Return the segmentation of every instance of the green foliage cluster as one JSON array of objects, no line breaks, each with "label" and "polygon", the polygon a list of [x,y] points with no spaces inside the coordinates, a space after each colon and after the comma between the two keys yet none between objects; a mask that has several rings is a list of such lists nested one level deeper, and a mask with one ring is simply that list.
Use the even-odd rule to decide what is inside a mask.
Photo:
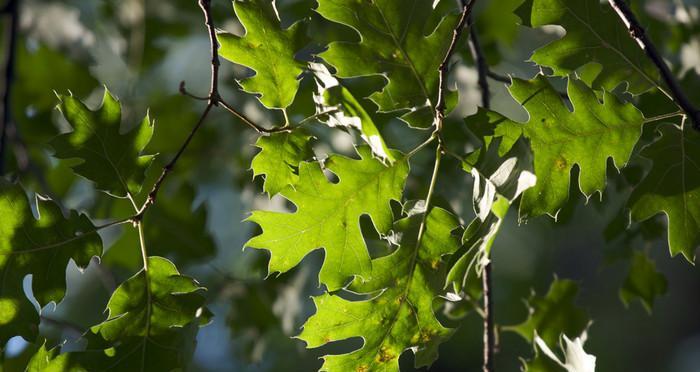
[{"label": "green foliage cluster", "polygon": [[[693,263],[700,236],[700,138],[659,79],[657,68],[645,55],[615,13],[597,0],[542,0],[508,1],[513,13],[503,17],[531,28],[557,24],[566,34],[535,50],[530,59],[541,71],[530,79],[511,77],[507,90],[528,118],[522,122],[484,106],[468,117],[444,117],[457,106],[458,94],[447,83],[456,66],[469,62],[469,37],[483,31],[486,60],[501,59],[493,45],[512,41],[516,24],[495,25],[495,2],[474,9],[445,0],[319,0],[315,6],[302,1],[302,16],[269,0],[234,1],[233,12],[244,32],[211,31],[218,42],[218,55],[248,73],[235,82],[218,82],[251,95],[283,122],[259,126],[226,101],[213,84],[206,108],[192,134],[217,105],[230,109],[238,121],[257,129],[256,154],[238,169],[250,167],[262,190],[284,210],[254,210],[246,220],[258,230],[244,246],[269,252],[268,274],[292,272],[312,251],[324,251],[318,281],[324,292],[312,298],[316,309],[297,337],[309,348],[323,348],[332,342],[360,338],[363,344],[346,353],[324,355],[321,371],[397,371],[401,355],[411,350],[417,367],[430,366],[462,317],[473,312],[488,316],[478,303],[483,295],[480,278],[491,265],[491,249],[511,208],[522,222],[547,214],[557,221],[577,197],[603,198],[608,182],[634,190],[619,217],[626,221],[609,230],[609,237],[631,239],[637,224],[665,214],[669,251]],[[194,208],[197,194],[188,182],[168,183],[190,138],[177,138],[148,113],[140,121],[107,90],[96,110],[80,99],[88,89],[77,83],[73,94],[58,94],[58,107],[65,132],[36,134],[36,142],[48,140],[54,162],[61,162],[55,178],[78,176],[99,192],[97,206],[85,214],[38,195],[31,204],[24,187],[9,178],[0,182],[0,346],[16,335],[36,346],[27,371],[169,371],[184,368],[191,357],[198,329],[211,321],[205,287],[176,268],[204,262],[215,254],[215,242],[207,232],[206,207]],[[522,361],[525,371],[593,371],[596,359],[583,350],[590,321],[588,313],[576,306],[577,283],[556,278],[545,295],[527,299],[528,317],[520,324],[498,325],[499,332],[514,332],[533,346],[533,358]],[[129,273],[110,295],[104,316],[81,333],[82,349],[48,343],[39,331],[46,305],[60,303],[66,294],[66,268],[72,260],[81,270],[100,260]],[[666,292],[667,283],[646,253],[635,250],[619,294],[625,305],[638,298],[649,312],[656,298]],[[449,187],[462,174],[473,179],[472,214],[450,203]],[[49,80],[53,88],[72,89],[70,82],[42,79],[19,68],[19,74],[35,90]],[[336,150],[327,134],[351,134],[353,151]],[[413,146],[400,146],[388,129],[394,126],[416,139]],[[646,99],[661,100],[673,110],[656,116],[644,105]],[[146,38],[148,54],[142,56],[143,69],[157,56],[157,43]],[[619,175],[646,162],[649,171],[637,179]],[[69,60],[54,66],[69,75],[82,74]],[[44,97],[36,106],[41,118],[51,117]],[[205,15],[211,17],[211,1],[199,0]],[[159,152],[178,154],[167,164]],[[41,47],[32,59],[53,53]],[[162,105],[182,104],[174,98]],[[203,129],[197,135],[216,136]],[[214,70],[220,68],[214,52]]]}]

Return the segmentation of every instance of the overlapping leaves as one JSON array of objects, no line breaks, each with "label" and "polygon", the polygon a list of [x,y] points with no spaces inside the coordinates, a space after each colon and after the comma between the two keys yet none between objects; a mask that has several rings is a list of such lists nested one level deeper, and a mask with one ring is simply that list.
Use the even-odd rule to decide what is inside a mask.
[{"label": "overlapping leaves", "polygon": [[280,194],[297,206],[295,213],[284,213],[268,211],[254,211],[248,220],[257,223],[264,232],[245,243],[248,247],[268,250],[272,253],[268,269],[272,272],[285,272],[298,264],[304,256],[315,249],[324,248],[325,259],[319,278],[331,290],[341,289],[354,275],[366,280],[371,279],[373,273],[368,252],[360,230],[359,217],[366,214],[370,216],[378,232],[385,233],[391,228],[393,217],[390,205],[390,200],[400,200],[409,165],[405,159],[388,166],[373,158],[369,148],[364,146],[357,149],[360,159],[352,159],[334,154],[324,162],[325,168],[340,178],[338,183],[329,182],[318,162],[302,162],[299,166],[299,179],[294,187],[288,186]]},{"label": "overlapping leaves", "polygon": [[520,207],[521,219],[546,214],[554,216],[568,199],[571,171],[575,164],[579,167],[579,187],[586,196],[605,190],[607,161],[612,158],[618,170],[627,163],[640,136],[644,118],[633,105],[623,102],[611,93],[604,92],[602,102],[597,98],[596,94],[581,81],[573,78],[569,78],[568,95],[573,107],[573,113],[568,109],[557,92],[542,74],[531,80],[514,79],[509,89],[511,94],[529,113],[529,121],[524,124],[517,123],[495,113],[489,113],[489,121],[497,126],[495,135],[503,138],[502,149],[506,151],[522,135],[529,140],[534,159],[534,172],[538,180],[534,187],[524,192]]},{"label": "overlapping leaves", "polygon": [[350,27],[359,34],[359,42],[336,41],[330,44],[327,51],[323,52],[320,56],[335,68],[339,77],[347,78],[360,76],[383,75],[389,81],[382,91],[374,93],[370,97],[379,107],[380,111],[390,111],[435,105],[438,89],[438,68],[447,51],[457,19],[455,14],[446,16],[434,30],[427,30],[434,3],[432,0],[417,0],[405,1],[379,0],[368,2],[361,2],[349,0],[320,0],[317,12],[327,19]]},{"label": "overlapping leaves", "polygon": [[450,234],[458,225],[456,218],[445,210],[434,207],[428,214],[422,239],[417,242],[419,227],[424,214],[418,213],[397,221],[394,227],[394,234],[399,239],[397,249],[389,255],[373,260],[371,280],[364,282],[353,282],[349,290],[373,297],[363,301],[349,301],[337,295],[327,294],[313,298],[318,311],[306,323],[299,337],[306,342],[308,347],[318,347],[332,341],[343,340],[355,337],[362,337],[364,341],[362,348],[347,354],[325,356],[322,370],[333,371],[337,370],[370,371],[378,370],[397,371],[399,356],[408,349],[412,349],[416,355],[416,367],[428,366],[437,358],[438,348],[453,332],[437,320],[433,311],[433,300],[444,284],[445,268],[443,257],[457,251],[459,241]]},{"label": "overlapping leaves", "polygon": [[39,218],[35,218],[24,191],[20,186],[0,180],[0,214],[2,221],[0,228],[0,344],[4,345],[9,338],[20,334],[28,340],[33,340],[37,331],[39,317],[33,305],[25,295],[23,288],[23,280],[26,275],[32,274],[32,293],[42,307],[51,301],[58,302],[63,298],[66,288],[66,266],[71,259],[80,267],[85,268],[93,256],[99,256],[102,252],[102,242],[92,222],[84,215],[71,211],[69,217],[65,218],[57,205],[50,201],[37,199],[37,210]]},{"label": "overlapping leaves", "polygon": [[297,130],[293,132],[284,132],[274,133],[268,136],[262,136],[257,140],[256,144],[261,150],[253,159],[251,165],[254,176],[264,176],[263,190],[271,196],[277,194],[289,185],[294,185],[298,179],[298,169],[300,162],[313,158],[313,152],[310,147],[310,141],[311,137],[302,130]]},{"label": "overlapping leaves", "polygon": [[603,9],[598,0],[526,0],[516,11],[526,26],[536,27],[551,25],[561,25],[567,33],[564,37],[536,50],[530,59],[539,65],[551,68],[555,76],[567,76],[576,71],[581,79],[596,89],[601,88],[611,91],[623,82],[628,82],[627,90],[634,94],[640,94],[656,86],[657,70],[631,38],[626,28],[611,9]]},{"label": "overlapping leaves", "polygon": [[43,348],[34,356],[30,366],[60,370],[81,371],[101,370],[120,371],[169,371],[180,370],[186,363],[193,348],[197,325],[208,323],[210,313],[204,306],[203,288],[193,279],[181,275],[170,261],[160,257],[154,256],[148,258],[148,271],[142,270],[119,286],[111,297],[108,306],[108,320],[94,327],[86,337],[88,345],[85,351],[57,355],[55,351],[48,351]]}]

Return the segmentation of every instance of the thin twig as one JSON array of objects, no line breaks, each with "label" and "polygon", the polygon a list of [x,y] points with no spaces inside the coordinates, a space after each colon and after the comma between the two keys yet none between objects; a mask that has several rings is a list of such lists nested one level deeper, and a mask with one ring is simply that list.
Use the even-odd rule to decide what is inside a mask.
[{"label": "thin twig", "polygon": [[[482,275],[483,309],[483,372],[494,372],[494,367],[495,341],[494,333],[494,319],[492,289],[492,265],[490,260],[485,266]],[[485,59],[484,54],[479,42],[477,32],[471,21],[470,16],[470,34],[469,45],[472,56],[477,66],[478,74],[478,83],[481,91],[482,101],[482,106],[487,109],[490,108],[490,91],[487,77],[489,72],[489,68]]]},{"label": "thin twig", "polygon": [[677,111],[671,113],[663,114],[656,116],[645,118],[643,122],[646,123],[662,120],[678,116],[681,116],[685,115],[683,111]]},{"label": "thin twig", "polygon": [[670,95],[673,100],[686,114],[693,124],[694,129],[700,130],[700,111],[691,102],[682,89],[655,46],[649,38],[629,7],[623,0],[607,0],[610,4],[629,31],[630,35],[656,66],[664,82],[670,90]]},{"label": "thin twig", "polygon": [[439,89],[437,102],[435,106],[435,131],[439,134],[441,131],[444,118],[444,114],[446,105],[445,100],[445,94],[447,90],[447,77],[449,62],[457,46],[459,40],[464,30],[464,27],[476,1],[477,0],[471,0],[462,6],[462,11],[458,22],[453,31],[450,45],[438,69],[439,75],[438,85]]},{"label": "thin twig", "polygon": [[9,17],[4,32],[6,39],[4,44],[6,47],[5,54],[4,77],[4,88],[2,94],[2,117],[0,123],[0,175],[4,174],[4,160],[6,149],[7,135],[8,127],[10,126],[11,116],[10,100],[11,88],[14,77],[16,43],[18,30],[19,14],[19,0],[8,0],[3,10]]},{"label": "thin twig", "polygon": [[511,78],[505,75],[502,75],[492,71],[489,69],[487,69],[487,76],[492,79],[501,82],[509,84],[511,83]]},{"label": "thin twig", "polygon": [[[205,21],[209,36],[211,55],[211,77],[210,88],[208,96],[207,105],[189,134],[172,159],[164,166],[161,174],[150,191],[146,200],[133,218],[134,222],[138,224],[149,207],[155,203],[159,191],[163,183],[174,168],[177,162],[189,145],[197,131],[202,125],[213,107],[219,104],[221,100],[218,90],[219,59],[218,50],[219,46],[216,37],[216,32],[211,11],[211,0],[199,0],[199,5],[204,15]],[[181,84],[181,91],[184,90],[184,84]]]},{"label": "thin twig", "polygon": [[290,132],[294,129],[287,125],[280,127],[275,127],[269,129],[256,124],[242,113],[227,103],[223,99],[219,98],[219,104],[225,109],[238,118],[244,123],[259,133],[269,133],[286,132]]}]

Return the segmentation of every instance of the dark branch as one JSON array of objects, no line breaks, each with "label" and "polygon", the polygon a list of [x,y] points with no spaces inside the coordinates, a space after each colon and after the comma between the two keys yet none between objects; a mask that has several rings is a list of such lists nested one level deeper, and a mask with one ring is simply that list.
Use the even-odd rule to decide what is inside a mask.
[{"label": "dark branch", "polygon": [[[494,356],[496,347],[495,338],[495,328],[493,307],[492,286],[492,266],[490,260],[484,267],[482,275],[483,309],[483,372],[494,372]],[[488,80],[489,72],[489,68],[484,56],[479,40],[476,29],[473,24],[471,17],[469,17],[470,31],[469,45],[471,54],[476,64],[478,75],[478,83],[481,91],[482,101],[482,106],[487,109],[490,108],[490,92]],[[511,80],[506,77],[507,83]]]},{"label": "dark branch", "polygon": [[639,23],[629,7],[623,0],[608,0],[610,4],[629,31],[630,35],[656,66],[664,82],[668,87],[673,100],[687,115],[690,119],[694,128],[700,131],[700,111],[693,105],[685,94],[655,46],[647,35],[644,29]]},{"label": "dark branch", "polygon": [[0,123],[0,175],[4,174],[4,161],[6,149],[7,136],[8,128],[11,124],[10,101],[11,88],[14,78],[15,56],[16,43],[18,30],[19,14],[18,0],[8,0],[2,11],[10,17],[6,21],[4,33],[6,39],[4,44],[6,49],[5,52],[4,77],[4,88],[2,94],[2,117]]},{"label": "dark branch", "polygon": [[490,90],[488,80],[488,75],[489,69],[483,53],[477,33],[476,28],[473,23],[471,15],[468,19],[470,30],[468,43],[472,57],[476,65],[478,73],[478,84],[480,88],[482,99],[482,106],[485,108],[490,108]]}]

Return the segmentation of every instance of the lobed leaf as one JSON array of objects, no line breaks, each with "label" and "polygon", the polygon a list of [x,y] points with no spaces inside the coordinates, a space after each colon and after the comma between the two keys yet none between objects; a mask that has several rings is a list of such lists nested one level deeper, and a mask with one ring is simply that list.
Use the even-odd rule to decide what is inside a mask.
[{"label": "lobed leaf", "polygon": [[653,165],[651,170],[634,190],[628,203],[631,208],[632,220],[642,221],[661,213],[666,214],[668,221],[668,242],[671,255],[681,254],[691,262],[695,260],[695,251],[700,244],[700,164],[700,136],[696,131],[667,126],[663,128],[659,139],[641,151],[641,155],[653,160]]},{"label": "lobed leaf", "polygon": [[133,196],[139,192],[145,177],[145,172],[152,162],[154,155],[144,155],[142,152],[151,139],[154,131],[153,123],[147,114],[140,124],[125,133],[121,133],[121,110],[120,103],[106,88],[100,108],[95,111],[90,110],[84,103],[72,96],[59,96],[59,109],[73,129],[71,132],[62,134],[52,140],[51,144],[55,151],[55,157],[62,159],[78,158],[82,162],[72,166],[75,173],[95,183],[96,188],[117,197]]},{"label": "lobed leaf", "polygon": [[358,147],[359,161],[334,154],[325,161],[326,169],[334,173],[341,180],[335,184],[328,180],[317,162],[302,162],[299,166],[299,179],[294,187],[289,186],[280,194],[297,206],[295,213],[284,213],[268,211],[254,211],[248,220],[257,223],[264,232],[245,243],[247,247],[270,250],[269,272],[286,272],[298,264],[302,258],[315,249],[324,248],[326,256],[320,274],[320,279],[331,291],[342,288],[352,276],[359,276],[365,280],[370,280],[372,273],[370,258],[360,229],[359,218],[363,215],[369,215],[379,233],[386,233],[391,227],[393,216],[390,206],[390,200],[400,200],[409,167],[406,159],[399,160],[389,167],[373,158],[369,147]]},{"label": "lobed leaf", "polygon": [[561,25],[566,31],[565,36],[538,49],[531,55],[531,60],[539,65],[551,68],[555,76],[567,76],[575,72],[581,79],[594,88],[611,91],[623,82],[627,82],[627,90],[633,94],[641,94],[657,85],[658,73],[654,65],[629,35],[629,32],[612,10],[602,8],[599,0],[526,0],[516,11],[526,26],[539,27],[547,25]]},{"label": "lobed leaf", "polygon": [[651,313],[655,298],[666,293],[667,289],[667,281],[665,276],[656,270],[656,264],[647,255],[641,252],[637,251],[632,258],[630,264],[630,268],[620,291],[620,298],[627,307],[634,298],[639,299],[648,313]]},{"label": "lobed leaf", "polygon": [[436,102],[438,91],[438,69],[449,47],[453,31],[458,19],[456,14],[447,15],[433,30],[427,30],[434,5],[434,0],[413,0],[407,1],[385,0],[377,0],[369,2],[360,2],[352,0],[319,0],[318,13],[328,20],[351,27],[359,36],[360,42],[335,41],[330,44],[328,50],[319,55],[335,68],[339,77],[346,78],[362,76],[383,75],[388,82],[382,91],[373,93],[370,97],[379,107],[380,111],[391,111],[426,107],[432,107]]},{"label": "lobed leaf", "polygon": [[534,160],[534,172],[537,178],[535,186],[525,191],[520,204],[520,217],[524,219],[545,214],[555,216],[568,199],[571,171],[575,164],[579,167],[579,186],[584,195],[589,197],[596,192],[602,193],[606,184],[607,161],[611,157],[618,170],[626,165],[636,144],[640,137],[644,120],[643,115],[631,104],[622,102],[612,93],[604,92],[602,103],[595,93],[580,80],[569,78],[568,94],[573,107],[573,113],[568,109],[557,92],[542,74],[530,81],[514,78],[509,88],[511,95],[529,112],[529,120],[526,124],[517,123],[495,113],[490,113],[489,118],[496,126],[495,135],[503,138],[506,145],[499,152],[507,151],[521,134],[529,140]]},{"label": "lobed leaf", "polygon": [[217,33],[217,39],[220,45],[220,55],[227,60],[249,67],[255,71],[255,76],[241,80],[241,85],[247,92],[260,94],[259,100],[268,108],[285,108],[292,103],[299,87],[298,76],[302,73],[304,65],[295,59],[295,55],[306,45],[307,41],[303,24],[299,21],[287,29],[283,29],[273,0],[248,0],[246,1],[233,1],[234,10],[238,19],[246,29],[245,35],[241,37],[230,33],[222,32]]},{"label": "lobed leaf", "polygon": [[66,288],[66,267],[71,259],[81,268],[86,268],[92,257],[102,255],[102,242],[96,228],[86,216],[72,210],[66,219],[57,205],[50,201],[37,199],[36,206],[39,218],[35,218],[24,191],[21,186],[0,180],[0,215],[2,219],[0,226],[0,344],[4,345],[9,338],[18,335],[33,341],[38,330],[39,317],[34,306],[24,294],[23,280],[26,275],[32,275],[32,292],[41,307],[52,301],[57,303],[64,297]]},{"label": "lobed leaf", "polygon": [[445,276],[443,257],[456,251],[459,245],[457,239],[450,234],[459,225],[456,217],[441,208],[432,208],[427,217],[425,232],[420,242],[416,241],[423,214],[416,214],[397,221],[393,229],[400,240],[398,249],[389,255],[373,260],[371,280],[364,282],[353,282],[350,291],[374,296],[366,301],[350,301],[329,293],[313,298],[318,311],[305,324],[302,332],[298,337],[306,342],[308,347],[319,347],[329,342],[357,337],[362,337],[364,341],[362,348],[347,354],[324,356],[323,371],[398,371],[400,354],[411,348],[416,355],[416,367],[429,366],[437,357],[439,345],[452,335],[452,330],[444,327],[435,316],[432,303],[441,290]]},{"label": "lobed leaf", "polygon": [[310,146],[310,142],[311,136],[299,129],[290,132],[283,132],[273,133],[268,136],[260,136],[255,145],[262,150],[252,160],[251,166],[254,176],[264,175],[263,190],[271,196],[275,195],[282,191],[287,186],[296,184],[298,180],[298,170],[300,162],[313,158],[313,152]]}]

